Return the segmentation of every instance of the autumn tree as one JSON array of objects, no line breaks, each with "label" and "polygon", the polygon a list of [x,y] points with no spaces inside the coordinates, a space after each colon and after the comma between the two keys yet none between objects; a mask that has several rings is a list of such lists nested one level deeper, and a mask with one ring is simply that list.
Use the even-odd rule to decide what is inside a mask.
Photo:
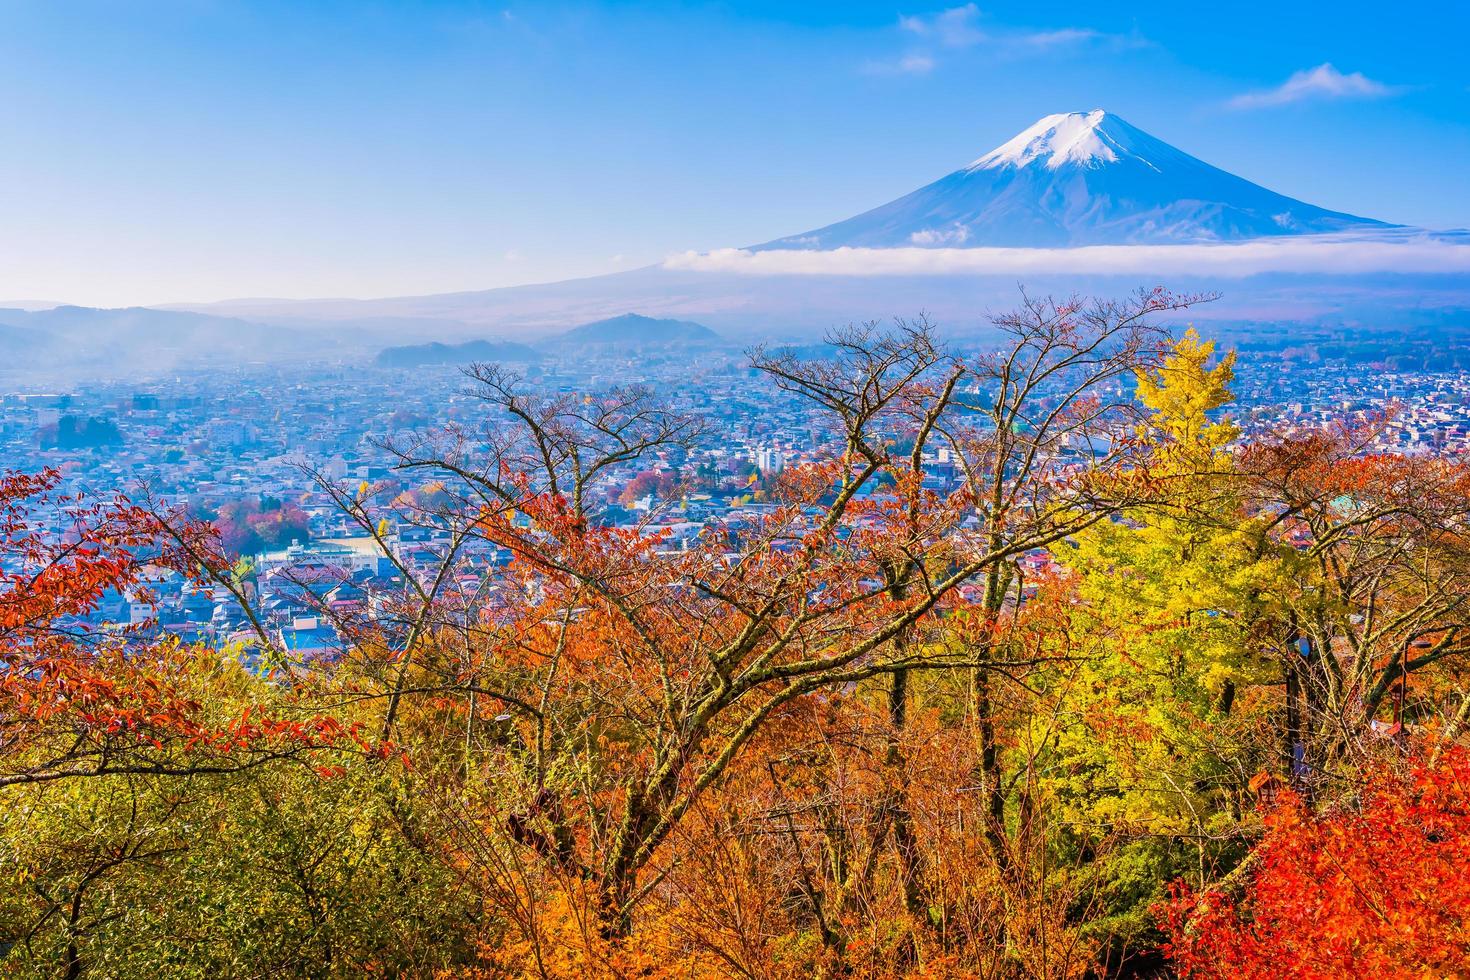
[{"label": "autumn tree", "polygon": [[1050,643],[1073,651],[1075,659],[1034,679],[1041,703],[1028,720],[1022,762],[1028,771],[1040,773],[1029,790],[1056,816],[1061,853],[1085,853],[1107,840],[1112,850],[1103,867],[1103,910],[1094,927],[1109,934],[1109,956],[1119,960],[1149,948],[1154,921],[1150,908],[1171,879],[1184,873],[1200,884],[1239,859],[1247,844],[1241,825],[1242,801],[1255,771],[1276,762],[1269,732],[1279,714],[1274,627],[1281,613],[1269,599],[1282,571],[1274,551],[1259,549],[1263,529],[1243,511],[1244,494],[1233,445],[1241,434],[1227,414],[1235,358],[1188,330],[1156,368],[1139,373],[1135,390],[1142,412],[1136,436],[1150,446],[1158,495],[1118,520],[1095,525],[1052,551],[1063,572],[1051,585],[1066,605]]},{"label": "autumn tree", "polygon": [[205,580],[206,574],[191,555],[206,554],[228,567],[212,527],[186,519],[165,528],[153,511],[120,498],[89,502],[57,493],[57,473],[0,476],[0,812],[0,862],[8,871],[0,896],[0,948],[9,953],[5,970],[77,977],[89,971],[110,972],[129,960],[115,930],[143,912],[162,868],[179,869],[206,846],[197,837],[200,826],[218,827],[243,788],[284,769],[313,779],[346,761],[382,757],[382,747],[313,699],[311,684],[253,676],[231,652],[188,646],[160,631],[154,622],[99,628],[94,614],[106,598],[127,595],[134,603],[150,602],[150,588],[165,572]]},{"label": "autumn tree", "polygon": [[1378,732],[1397,736],[1416,710],[1409,689],[1415,674],[1433,666],[1440,677],[1461,670],[1470,646],[1470,570],[1463,532],[1470,514],[1470,468],[1457,459],[1389,453],[1374,446],[1394,422],[1389,415],[1363,424],[1338,424],[1305,433],[1262,440],[1245,451],[1240,465],[1250,480],[1249,500],[1265,529],[1263,543],[1275,546],[1292,572],[1277,600],[1288,611],[1277,640],[1287,693],[1282,753],[1309,794],[1347,755],[1362,757]]},{"label": "autumn tree", "polygon": [[1430,757],[1419,756],[1403,767],[1376,764],[1357,797],[1346,796],[1322,813],[1287,787],[1268,805],[1265,834],[1239,880],[1209,889],[1181,888],[1163,910],[1170,937],[1169,954],[1183,976],[1194,978],[1274,978],[1312,980],[1346,976],[1410,977],[1462,975],[1470,961],[1470,932],[1464,927],[1470,912],[1470,758],[1461,747]]},{"label": "autumn tree", "polygon": [[[22,976],[60,962],[66,974],[459,974],[488,977],[1078,977],[1161,967],[1154,904],[1179,880],[1162,920],[1179,967],[1195,972],[1392,968],[1394,956],[1455,970],[1455,889],[1466,698],[1465,470],[1454,461],[1382,453],[1387,422],[1247,437],[1228,416],[1235,359],[1191,331],[1172,339],[1161,319],[1192,301],[1153,291],[1119,302],[1033,300],[994,321],[978,352],[944,342],[926,320],[835,331],[824,352],[753,349],[751,385],[803,415],[824,449],[749,488],[760,498],[696,529],[676,511],[686,479],[712,479],[706,424],[639,386],[580,393],[549,390],[496,365],[474,365],[465,376],[477,410],[456,409],[453,423],[381,442],[398,469],[390,480],[351,482],[304,470],[376,560],[370,577],[324,561],[258,572],[238,562],[217,530],[142,487],[130,500],[80,501],[58,496],[56,474],[5,477],[0,596],[0,858],[20,873],[0,889],[0,935]],[[99,629],[93,610],[123,594],[138,608],[163,573],[235,601],[248,628],[239,649],[193,648],[154,623]],[[334,628],[340,647],[324,657],[292,652],[259,586],[265,579]]]},{"label": "autumn tree", "polygon": [[[368,750],[368,744],[328,715],[309,710],[267,711],[260,706],[225,706],[203,695],[213,678],[241,670],[240,664],[185,647],[148,626],[97,631],[87,621],[109,592],[147,602],[151,577],[165,571],[188,576],[204,575],[180,541],[228,568],[210,527],[186,520],[165,533],[153,512],[122,499],[90,502],[57,495],[55,473],[35,475],[7,474],[0,480],[0,786],[133,772],[161,774],[207,770],[233,770],[336,745]],[[49,529],[55,519],[65,528],[59,535]]]},{"label": "autumn tree", "polygon": [[[644,390],[631,389],[584,397],[536,394],[502,368],[476,367],[470,377],[491,412],[484,430],[456,429],[397,448],[400,468],[443,476],[476,514],[467,538],[514,555],[492,602],[436,620],[412,663],[400,658],[399,718],[412,701],[416,724],[459,711],[468,745],[493,737],[506,747],[486,759],[499,804],[504,833],[519,847],[592,896],[603,931],[626,932],[641,904],[683,859],[669,845],[703,798],[736,775],[763,733],[809,703],[885,677],[889,766],[899,777],[875,799],[913,911],[925,901],[924,873],[903,796],[902,741],[912,672],[989,671],[1033,655],[982,639],[958,645],[945,639],[964,584],[983,582],[976,622],[996,620],[1017,583],[1018,559],[1089,527],[1152,492],[1144,447],[1127,436],[1136,417],[1117,384],[1158,355],[1163,334],[1148,318],[1185,302],[1156,292],[1122,303],[1032,303],[997,324],[1009,345],[1003,354],[968,362],[942,350],[924,323],[836,334],[830,361],[800,361],[782,352],[756,351],[754,363],[775,385],[827,414],[837,442],[828,460],[784,473],[768,512],[735,525],[713,526],[688,550],[671,550],[641,527],[608,527],[599,522],[600,480],[662,448],[689,443],[699,430]],[[965,477],[952,489],[924,485],[924,461],[941,445],[961,463]],[[983,692],[972,702],[981,730],[992,723]],[[977,766],[985,779],[998,778],[989,752]],[[366,507],[359,523],[376,523]]]}]

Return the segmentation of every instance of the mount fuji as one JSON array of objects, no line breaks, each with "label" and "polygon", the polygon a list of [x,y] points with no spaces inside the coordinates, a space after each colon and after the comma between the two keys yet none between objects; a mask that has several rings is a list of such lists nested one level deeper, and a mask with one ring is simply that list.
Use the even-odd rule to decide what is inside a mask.
[{"label": "mount fuji", "polygon": [[890,203],[816,230],[755,246],[755,250],[920,247],[1064,247],[1107,244],[1165,244],[1236,241],[1279,236],[1390,229],[1395,225],[1325,209],[1277,193],[1212,166],[1140,130],[1115,114],[1100,110],[1049,115],[974,162]]},{"label": "mount fuji", "polygon": [[940,322],[983,329],[983,313],[1012,306],[1019,281],[1034,293],[1116,295],[1163,283],[1180,292],[1219,292],[1226,298],[1192,313],[1196,319],[1239,324],[1271,324],[1272,336],[1285,336],[1280,325],[1429,326],[1470,330],[1470,231],[1427,231],[1326,209],[1296,200],[1216,168],[1101,110],[1048,116],[972,163],[895,201],[835,224],[751,247],[673,254],[658,264],[602,276],[457,293],[350,300],[241,300],[173,307],[309,331],[324,326],[382,347],[407,335],[448,342],[496,338],[519,342],[554,337],[581,323],[627,314],[703,323],[731,340],[815,336],[835,324],[922,310]]}]

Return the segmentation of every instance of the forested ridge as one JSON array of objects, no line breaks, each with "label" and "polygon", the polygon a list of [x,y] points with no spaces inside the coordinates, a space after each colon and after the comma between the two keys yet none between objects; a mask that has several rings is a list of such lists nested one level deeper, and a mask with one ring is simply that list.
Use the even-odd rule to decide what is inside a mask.
[{"label": "forested ridge", "polygon": [[[1121,301],[1035,300],[997,319],[990,353],[957,354],[923,320],[835,332],[823,355],[753,349],[754,374],[825,417],[831,451],[766,483],[754,518],[710,525],[686,548],[643,526],[608,522],[608,473],[712,436],[706,423],[636,386],[580,395],[540,393],[494,364],[465,369],[485,418],[391,444],[397,478],[377,484],[315,479],[398,574],[394,592],[321,608],[345,642],[331,655],[292,652],[261,618],[251,574],[213,524],[141,487],[108,499],[61,499],[55,473],[5,473],[0,488],[0,975],[23,977],[463,976],[468,977],[1470,977],[1470,552],[1470,468],[1457,459],[1381,450],[1392,414],[1245,439],[1229,418],[1235,356],[1180,325],[1197,298],[1152,291]],[[106,594],[141,591],[163,569],[237,601],[253,634],[222,650],[193,647],[147,623],[85,627]],[[434,531],[435,571],[408,569],[389,539],[412,527]],[[509,554],[506,565],[472,574],[465,556],[486,543]],[[960,474],[954,490],[925,478],[940,456]],[[677,479],[645,480],[664,505],[679,500]]]}]

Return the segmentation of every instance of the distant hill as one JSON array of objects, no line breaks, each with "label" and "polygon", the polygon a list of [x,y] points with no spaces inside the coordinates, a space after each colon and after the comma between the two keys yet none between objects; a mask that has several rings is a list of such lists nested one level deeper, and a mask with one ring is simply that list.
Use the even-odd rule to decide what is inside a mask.
[{"label": "distant hill", "polygon": [[512,342],[476,340],[454,345],[432,342],[427,344],[389,347],[381,351],[376,358],[377,366],[398,368],[448,364],[465,364],[480,361],[511,361],[530,362],[540,360],[544,355],[530,347]]},{"label": "distant hill", "polygon": [[704,325],[690,321],[653,318],[633,313],[588,323],[551,338],[549,342],[579,344],[618,344],[634,346],[701,344],[719,343],[722,339],[719,334]]},{"label": "distant hill", "polygon": [[138,307],[108,309],[63,305],[48,310],[28,311],[9,309],[0,312],[0,320],[9,325],[70,339],[88,339],[105,338],[160,347],[185,346],[203,344],[222,344],[247,349],[263,340],[290,336],[289,332],[267,325],[232,317],[223,317],[187,311],[175,311]]},{"label": "distant hill", "polygon": [[138,307],[106,309],[72,306],[60,306],[45,310],[0,309],[0,347],[7,355],[0,368],[91,376],[152,375],[183,365],[226,364],[260,360],[323,348],[322,338],[253,321],[184,311],[169,311]]}]

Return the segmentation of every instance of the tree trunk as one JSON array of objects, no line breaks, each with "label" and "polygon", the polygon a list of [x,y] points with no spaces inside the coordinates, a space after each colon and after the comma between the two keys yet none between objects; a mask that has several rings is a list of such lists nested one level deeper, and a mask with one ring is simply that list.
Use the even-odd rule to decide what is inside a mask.
[{"label": "tree trunk", "polygon": [[888,792],[885,807],[891,815],[892,837],[898,860],[905,907],[912,916],[924,915],[927,907],[922,885],[922,859],[908,805],[908,775],[900,744],[902,734],[906,728],[907,708],[908,670],[900,670],[891,674],[888,701],[890,731],[885,761],[893,770],[897,784]]},{"label": "tree trunk", "polygon": [[1004,822],[1005,796],[1002,772],[994,723],[990,673],[983,668],[977,668],[974,677],[974,703],[980,746],[980,774],[981,790],[984,795],[986,812],[986,837],[998,867],[1003,870],[1009,869],[1009,851],[1006,845]]}]

